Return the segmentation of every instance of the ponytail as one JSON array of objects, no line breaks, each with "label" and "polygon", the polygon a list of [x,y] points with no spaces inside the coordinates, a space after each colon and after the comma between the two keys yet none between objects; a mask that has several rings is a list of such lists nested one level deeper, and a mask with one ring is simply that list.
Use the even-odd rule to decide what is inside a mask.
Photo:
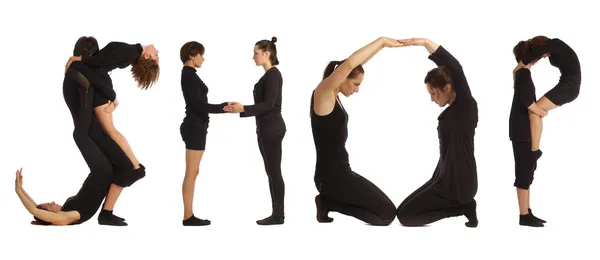
[{"label": "ponytail", "polygon": [[337,67],[341,64],[342,64],[342,61],[330,61],[325,70],[323,75],[323,79],[324,79],[330,76]]},{"label": "ponytail", "polygon": [[[344,60],[338,61],[331,61],[327,66],[324,72],[323,76],[323,80],[331,75],[335,69],[337,69],[340,65],[346,61],[345,58]],[[364,70],[362,66],[363,65],[358,65],[357,67],[353,68],[349,75],[348,74],[347,78],[354,78],[359,74],[364,74]]]}]

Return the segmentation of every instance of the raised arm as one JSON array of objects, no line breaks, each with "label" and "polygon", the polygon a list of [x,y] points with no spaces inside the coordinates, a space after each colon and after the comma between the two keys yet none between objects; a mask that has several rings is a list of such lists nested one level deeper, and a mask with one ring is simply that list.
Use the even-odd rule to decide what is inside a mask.
[{"label": "raised arm", "polygon": [[472,96],[471,92],[462,67],[459,61],[442,46],[435,43],[429,39],[417,38],[413,38],[415,39],[401,40],[405,45],[424,46],[430,54],[428,58],[434,62],[439,67],[443,66],[449,73],[452,80],[452,86],[456,92],[457,100]]},{"label": "raised arm", "polygon": [[268,71],[266,75],[263,84],[264,88],[263,101],[253,105],[249,105],[243,106],[243,112],[240,113],[240,117],[249,117],[259,115],[264,113],[274,108],[277,101],[278,95],[281,89],[282,85],[282,78],[280,74],[273,71]]},{"label": "raised arm", "polygon": [[563,43],[558,39],[548,39],[541,45],[535,48],[534,48],[527,54],[522,58],[522,63],[526,65],[541,58],[546,54],[549,54],[557,50],[557,48]]},{"label": "raised arm", "polygon": [[340,85],[343,80],[346,79],[353,69],[359,65],[364,64],[384,47],[398,47],[403,45],[396,40],[383,37],[381,37],[356,51],[334,70],[331,75],[321,81],[321,83],[317,86],[315,95],[317,95],[321,92],[331,92]]},{"label": "raised arm", "polygon": [[130,64],[134,62],[142,53],[143,49],[141,44],[129,44],[121,42],[111,42],[93,56],[84,56],[79,59],[85,64],[91,67],[97,68],[106,67],[115,67],[120,66],[124,64]]},{"label": "raised arm", "polygon": [[18,169],[16,173],[15,186],[15,191],[23,205],[30,214],[40,219],[55,225],[68,225],[70,221],[68,217],[55,213],[44,210],[37,209],[37,204],[29,196],[22,187],[22,174],[21,176],[22,169]]},{"label": "raised arm", "polygon": [[380,37],[367,45],[356,51],[342,63],[327,77],[322,80],[314,91],[314,112],[319,115],[324,115],[328,114],[332,111],[335,104],[335,95],[334,91],[348,76],[357,65],[364,65],[368,61],[376,54],[385,47],[399,47],[404,45],[397,40],[385,37]]}]

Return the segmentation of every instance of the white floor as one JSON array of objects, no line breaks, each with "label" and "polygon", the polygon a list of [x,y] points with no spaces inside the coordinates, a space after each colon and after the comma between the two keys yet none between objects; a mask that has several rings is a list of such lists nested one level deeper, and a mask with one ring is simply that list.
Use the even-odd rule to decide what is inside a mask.
[{"label": "white floor", "polygon": [[463,218],[447,220],[426,228],[404,228],[395,223],[388,227],[370,227],[345,217],[335,215],[337,220],[331,224],[319,224],[308,220],[294,219],[282,226],[260,227],[247,221],[238,223],[221,223],[217,221],[210,227],[186,228],[164,223],[155,226],[134,224],[124,228],[101,227],[92,222],[78,227],[22,227],[18,233],[2,235],[5,244],[0,257],[4,259],[27,259],[74,259],[143,259],[149,257],[153,259],[348,259],[546,259],[550,257],[559,257],[553,259],[597,259],[598,254],[594,249],[596,236],[587,227],[560,223],[560,219],[549,219],[550,225],[540,229],[520,227],[511,223],[490,223],[483,220],[479,229],[469,229],[462,226]]}]

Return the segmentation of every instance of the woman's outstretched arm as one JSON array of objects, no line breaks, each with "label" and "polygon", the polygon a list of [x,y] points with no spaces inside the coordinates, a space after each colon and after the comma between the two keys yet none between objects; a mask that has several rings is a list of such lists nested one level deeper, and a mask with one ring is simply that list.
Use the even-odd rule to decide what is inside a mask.
[{"label": "woman's outstretched arm", "polygon": [[335,103],[334,89],[339,86],[358,65],[364,64],[382,49],[385,47],[399,47],[404,45],[397,40],[385,37],[381,37],[356,51],[351,55],[332,72],[333,73],[321,81],[315,90],[314,97],[314,109],[316,114],[321,115],[329,114],[333,109]]},{"label": "woman's outstretched arm", "polygon": [[66,225],[70,224],[70,220],[66,216],[43,210],[38,209],[37,205],[25,191],[22,186],[22,168],[16,171],[15,187],[15,191],[23,205],[30,214],[38,218],[55,225]]}]

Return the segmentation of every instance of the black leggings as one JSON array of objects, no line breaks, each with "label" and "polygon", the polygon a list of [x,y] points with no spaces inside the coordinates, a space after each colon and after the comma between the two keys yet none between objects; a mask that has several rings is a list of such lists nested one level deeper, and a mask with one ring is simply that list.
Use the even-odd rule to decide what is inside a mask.
[{"label": "black leggings", "polygon": [[321,174],[317,173],[315,176],[315,182],[322,205],[326,210],[337,212],[345,215],[354,217],[367,223],[373,225],[390,225],[395,218],[396,208],[393,203],[384,192],[379,189],[376,185],[360,175],[350,170],[342,170]]},{"label": "black leggings", "polygon": [[284,216],[284,206],[285,186],[281,171],[282,149],[282,141],[285,135],[285,132],[272,136],[262,136],[258,135],[257,138],[259,149],[263,159],[265,170],[268,176],[272,205],[273,215],[280,216]]},{"label": "black leggings", "polygon": [[[63,95],[66,103],[72,115],[75,128],[73,132],[73,137],[91,171],[90,176],[102,186],[105,182],[110,180],[113,183],[122,187],[127,187],[131,185],[136,181],[132,177],[134,167],[130,160],[114,140],[109,135],[105,133],[100,123],[93,113],[92,104],[93,106],[94,90],[84,76],[79,72],[69,69],[67,77],[69,78],[63,87]],[[111,172],[105,169],[113,169]]]},{"label": "black leggings", "polygon": [[399,206],[396,214],[400,223],[405,226],[421,226],[429,224],[445,218],[460,216],[464,214],[464,209],[470,202],[466,204],[462,204],[458,201],[440,196],[441,184],[434,182],[435,176],[407,197]]}]

